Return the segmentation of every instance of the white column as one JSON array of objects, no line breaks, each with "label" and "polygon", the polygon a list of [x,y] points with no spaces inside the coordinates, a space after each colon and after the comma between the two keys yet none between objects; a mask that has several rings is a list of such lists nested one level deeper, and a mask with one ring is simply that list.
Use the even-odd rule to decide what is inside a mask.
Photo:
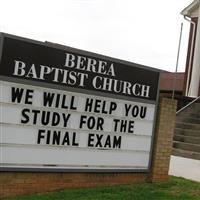
[{"label": "white column", "polygon": [[199,86],[200,80],[200,5],[199,7],[198,23],[197,25],[195,46],[194,53],[193,64],[192,71],[191,82],[190,84],[188,96],[195,97],[199,96],[198,95]]}]

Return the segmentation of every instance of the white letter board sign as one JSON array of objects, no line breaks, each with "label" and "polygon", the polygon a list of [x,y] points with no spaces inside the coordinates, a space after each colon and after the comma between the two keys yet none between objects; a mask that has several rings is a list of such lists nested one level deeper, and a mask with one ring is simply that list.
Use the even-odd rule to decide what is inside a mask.
[{"label": "white letter board sign", "polygon": [[1,171],[85,171],[91,172],[102,171],[108,172],[137,171],[148,171],[150,167],[155,120],[155,116],[158,88],[159,72],[154,69],[104,56],[54,44],[35,41],[2,33],[0,42],[0,129]]}]

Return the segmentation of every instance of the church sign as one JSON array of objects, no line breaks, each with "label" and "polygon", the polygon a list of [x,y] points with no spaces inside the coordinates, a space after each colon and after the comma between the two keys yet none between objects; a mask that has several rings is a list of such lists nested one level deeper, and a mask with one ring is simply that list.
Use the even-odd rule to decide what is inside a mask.
[{"label": "church sign", "polygon": [[146,171],[150,169],[157,100],[159,72],[150,68],[108,57],[50,43],[44,43],[2,33],[0,43],[0,125],[1,135],[0,139],[1,159],[1,171],[106,171]]}]

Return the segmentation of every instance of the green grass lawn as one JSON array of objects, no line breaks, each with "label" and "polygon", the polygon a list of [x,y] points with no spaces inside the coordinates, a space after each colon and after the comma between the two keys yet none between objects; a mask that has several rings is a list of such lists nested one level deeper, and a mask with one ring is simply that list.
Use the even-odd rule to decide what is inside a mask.
[{"label": "green grass lawn", "polygon": [[152,184],[148,183],[121,186],[117,186],[101,188],[82,189],[78,189],[68,190],[57,192],[52,192],[52,193],[29,196],[29,197],[12,198],[12,200],[200,200],[200,183],[198,182],[191,181],[181,178],[171,177],[170,181],[163,183],[156,183]]}]

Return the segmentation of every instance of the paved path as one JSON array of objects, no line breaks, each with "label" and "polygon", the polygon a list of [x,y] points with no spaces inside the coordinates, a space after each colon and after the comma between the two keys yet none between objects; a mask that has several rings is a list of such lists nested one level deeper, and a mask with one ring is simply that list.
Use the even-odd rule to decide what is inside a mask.
[{"label": "paved path", "polygon": [[197,160],[180,157],[175,156],[171,156],[170,165],[169,174],[172,175],[180,177],[183,177],[187,179],[198,181],[200,182],[200,160]]}]

